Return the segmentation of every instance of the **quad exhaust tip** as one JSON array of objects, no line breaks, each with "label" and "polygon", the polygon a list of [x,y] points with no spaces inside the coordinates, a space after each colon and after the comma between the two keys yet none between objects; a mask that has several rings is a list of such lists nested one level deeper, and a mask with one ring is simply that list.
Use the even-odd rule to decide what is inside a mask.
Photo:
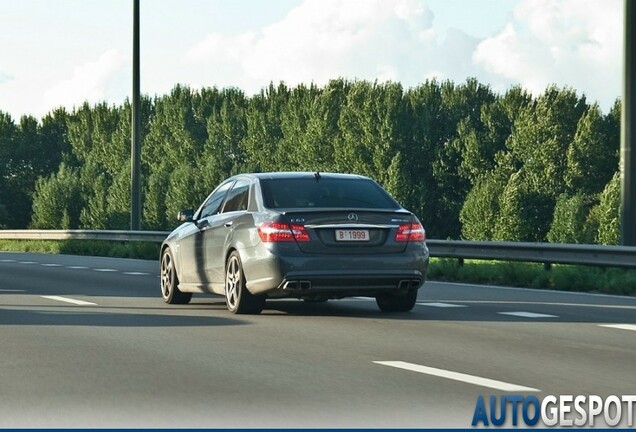
[{"label": "quad exhaust tip", "polygon": [[[312,286],[311,281],[303,280],[291,280],[283,283],[283,289],[288,290],[299,290],[304,291],[311,290]],[[398,285],[398,289],[402,290],[417,289],[421,284],[421,280],[417,279],[405,279],[399,281]]]},{"label": "quad exhaust tip", "polygon": [[283,285],[283,289],[288,290],[310,290],[312,285],[310,281],[305,281],[291,280],[293,281],[288,281]]},{"label": "quad exhaust tip", "polygon": [[421,281],[417,279],[409,279],[405,280],[401,280],[398,284],[398,289],[403,290],[414,289],[419,287],[421,283]]}]

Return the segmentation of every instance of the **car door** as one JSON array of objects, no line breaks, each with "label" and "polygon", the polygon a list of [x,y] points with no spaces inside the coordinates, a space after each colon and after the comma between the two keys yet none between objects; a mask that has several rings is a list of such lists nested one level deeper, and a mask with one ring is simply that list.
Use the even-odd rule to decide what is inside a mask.
[{"label": "car door", "polygon": [[182,263],[181,282],[203,286],[207,288],[210,282],[206,273],[206,269],[208,258],[204,245],[204,240],[206,236],[206,232],[211,228],[214,216],[220,212],[228,192],[235,180],[231,180],[223,183],[210,194],[195,214],[193,220],[193,229],[187,236],[181,239],[179,251],[180,257]]},{"label": "car door", "polygon": [[209,281],[213,284],[223,284],[225,280],[225,261],[227,249],[232,231],[235,228],[236,220],[246,213],[248,208],[250,180],[245,178],[239,178],[232,186],[226,198],[221,211],[212,217],[209,222],[210,226],[204,233],[204,242],[206,261],[206,274]]}]

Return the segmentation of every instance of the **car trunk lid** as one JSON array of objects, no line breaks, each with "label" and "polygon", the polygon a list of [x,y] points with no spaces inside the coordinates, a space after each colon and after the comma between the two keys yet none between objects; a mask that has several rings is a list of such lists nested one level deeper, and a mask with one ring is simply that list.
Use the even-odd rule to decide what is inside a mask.
[{"label": "car trunk lid", "polygon": [[381,254],[398,253],[404,251],[408,242],[395,240],[400,226],[417,222],[412,214],[406,210],[362,209],[345,210],[341,209],[315,209],[309,210],[283,211],[281,217],[283,221],[291,226],[303,225],[310,236],[310,241],[297,242],[299,247],[305,253],[336,254]]}]

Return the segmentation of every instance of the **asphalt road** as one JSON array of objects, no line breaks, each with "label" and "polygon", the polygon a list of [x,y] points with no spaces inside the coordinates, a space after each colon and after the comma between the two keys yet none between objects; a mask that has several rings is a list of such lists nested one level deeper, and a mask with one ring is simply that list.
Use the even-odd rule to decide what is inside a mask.
[{"label": "asphalt road", "polygon": [[147,261],[50,255],[0,253],[0,428],[31,427],[428,427],[470,427],[478,396],[517,394],[543,396],[551,394],[612,395],[636,394],[636,298],[429,282],[420,291],[417,308],[409,314],[382,314],[370,299],[355,298],[318,304],[292,300],[269,301],[261,316],[234,316],[227,311],[222,297],[195,295],[189,306],[164,305],[159,292],[158,263]]}]

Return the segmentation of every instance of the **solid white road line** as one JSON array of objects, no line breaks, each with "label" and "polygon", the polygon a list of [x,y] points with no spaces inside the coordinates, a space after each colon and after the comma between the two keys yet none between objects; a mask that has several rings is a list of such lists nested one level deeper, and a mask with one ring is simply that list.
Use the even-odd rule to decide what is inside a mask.
[{"label": "solid white road line", "polygon": [[566,294],[569,296],[576,296],[607,297],[623,299],[631,299],[631,297],[623,295],[617,295],[596,293],[584,292],[575,292],[569,291],[567,292],[550,289],[542,289],[518,287],[509,287],[477,284],[453,282],[431,281],[429,283],[444,285],[451,285],[471,287],[498,290],[533,292],[552,295],[559,295]]},{"label": "solid white road line", "polygon": [[[527,301],[511,301],[489,300],[461,300],[462,303],[471,304],[503,304],[508,305],[553,306],[578,307],[622,309],[636,310],[636,305],[620,305],[602,304],[580,303],[549,302]],[[437,299],[441,302],[451,302],[455,300],[445,300]],[[633,300],[633,298],[629,298],[629,300]]]},{"label": "solid white road line", "polygon": [[598,325],[601,327],[611,328],[618,329],[634,331],[636,331],[636,325],[624,324],[609,324],[607,325]]},{"label": "solid white road line", "polygon": [[399,361],[374,361],[373,363],[397,368],[421,373],[434,376],[462,382],[484,387],[492,388],[498,390],[512,392],[518,391],[531,392],[538,392],[541,390],[533,388],[504,382],[476,376],[435,368]]},{"label": "solid white road line", "polygon": [[555,318],[559,316],[544,314],[537,313],[520,311],[518,312],[498,312],[498,314],[513,316],[528,318]]},{"label": "solid white road line", "polygon": [[438,303],[432,302],[434,303],[417,303],[418,305],[425,306],[433,307],[444,308],[466,307],[466,305],[462,305],[446,303]]},{"label": "solid white road line", "polygon": [[95,303],[79,300],[69,298],[60,296],[41,296],[42,298],[59,301],[65,302],[77,305],[87,306],[92,305],[98,305]]}]

